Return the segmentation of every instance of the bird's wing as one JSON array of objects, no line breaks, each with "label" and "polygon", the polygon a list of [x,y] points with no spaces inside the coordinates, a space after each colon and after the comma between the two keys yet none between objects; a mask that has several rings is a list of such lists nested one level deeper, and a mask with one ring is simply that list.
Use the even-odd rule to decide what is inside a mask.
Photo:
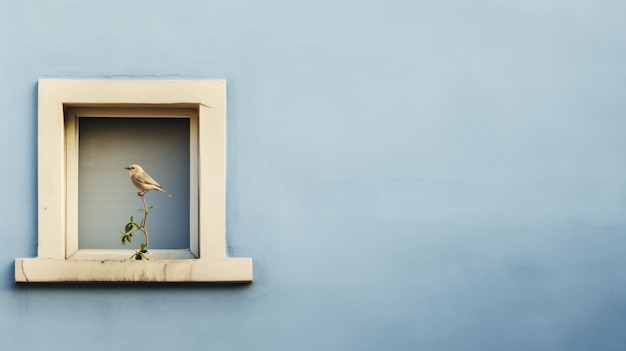
[{"label": "bird's wing", "polygon": [[159,187],[161,187],[157,182],[148,175],[146,174],[142,175],[136,175],[135,178],[137,182],[145,184],[152,185]]}]

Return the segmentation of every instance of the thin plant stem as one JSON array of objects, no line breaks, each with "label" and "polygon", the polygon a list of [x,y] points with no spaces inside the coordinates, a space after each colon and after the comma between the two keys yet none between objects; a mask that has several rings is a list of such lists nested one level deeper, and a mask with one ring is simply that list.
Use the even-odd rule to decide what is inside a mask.
[{"label": "thin plant stem", "polygon": [[139,229],[144,233],[146,241],[146,243],[145,247],[147,248],[149,245],[149,238],[148,231],[146,227],[147,221],[147,217],[149,213],[149,210],[143,193],[139,192],[138,195],[142,200],[144,204],[144,218],[142,222],[142,226]]}]

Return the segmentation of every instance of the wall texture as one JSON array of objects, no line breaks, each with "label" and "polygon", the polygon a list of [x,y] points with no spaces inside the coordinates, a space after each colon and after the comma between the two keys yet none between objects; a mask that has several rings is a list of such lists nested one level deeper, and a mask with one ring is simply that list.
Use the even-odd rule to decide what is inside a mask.
[{"label": "wall texture", "polygon": [[[0,151],[3,191],[0,203],[0,342],[5,350],[114,350],[143,348],[153,350],[602,350],[626,350],[626,115],[626,2],[619,0],[589,0],[293,1],[20,1],[0,0]],[[42,78],[216,78],[228,80],[228,161],[227,230],[229,255],[254,258],[255,283],[241,286],[119,285],[16,285],[13,281],[13,259],[36,256],[37,79]]]}]

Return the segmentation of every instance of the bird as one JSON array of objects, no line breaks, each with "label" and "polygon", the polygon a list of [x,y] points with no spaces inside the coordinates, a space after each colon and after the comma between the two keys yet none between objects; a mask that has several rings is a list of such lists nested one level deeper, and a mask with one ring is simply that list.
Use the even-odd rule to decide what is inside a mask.
[{"label": "bird", "polygon": [[160,184],[147,174],[140,165],[136,164],[132,164],[126,168],[129,172],[130,179],[133,185],[139,190],[138,195],[143,196],[147,191],[151,190],[155,190],[161,192],[165,194],[169,197],[173,196],[163,189]]}]

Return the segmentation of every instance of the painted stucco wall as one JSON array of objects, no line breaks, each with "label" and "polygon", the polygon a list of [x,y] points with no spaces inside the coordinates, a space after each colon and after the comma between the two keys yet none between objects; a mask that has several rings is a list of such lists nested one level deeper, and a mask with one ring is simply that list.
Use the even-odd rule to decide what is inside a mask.
[{"label": "painted stucco wall", "polygon": [[[334,1],[16,1],[0,0],[0,148],[2,195],[0,199],[0,339],[3,350],[463,350],[626,350],[626,38],[626,2],[620,0]],[[48,78],[226,79],[228,83],[228,151],[227,232],[229,255],[254,258],[254,283],[247,285],[16,285],[13,281],[14,258],[36,256],[37,79]]]}]

